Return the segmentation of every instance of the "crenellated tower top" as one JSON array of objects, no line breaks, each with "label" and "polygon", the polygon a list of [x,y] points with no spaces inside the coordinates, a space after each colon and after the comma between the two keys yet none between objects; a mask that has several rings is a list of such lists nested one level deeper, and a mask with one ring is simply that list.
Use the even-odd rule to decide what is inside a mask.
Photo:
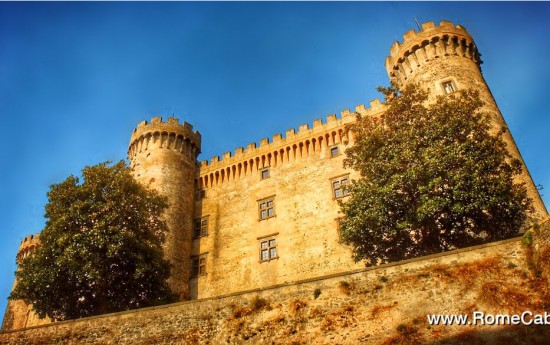
[{"label": "crenellated tower top", "polygon": [[196,158],[200,152],[201,144],[201,134],[197,131],[193,131],[193,126],[185,121],[182,126],[178,119],[172,117],[168,118],[166,122],[162,122],[162,117],[153,117],[150,123],[143,121],[136,127],[132,133],[128,151],[128,157],[131,161],[135,155],[143,149],[154,147],[161,148],[173,149],[189,153]]},{"label": "crenellated tower top", "polygon": [[16,262],[19,263],[21,259],[25,258],[26,257],[31,254],[34,250],[40,246],[40,235],[38,234],[35,234],[27,236],[21,241],[21,243],[18,250],[16,258]]},{"label": "crenellated tower top", "polygon": [[415,79],[415,71],[421,67],[436,59],[443,59],[450,56],[456,56],[471,60],[476,64],[479,69],[482,62],[478,51],[473,39],[466,29],[460,25],[453,25],[453,23],[448,21],[441,21],[438,27],[432,21],[422,24],[422,30],[418,32],[412,29],[403,35],[404,39],[402,43],[395,41],[390,50],[390,54],[386,59],[385,66],[391,81],[401,88],[407,84],[410,80]]}]

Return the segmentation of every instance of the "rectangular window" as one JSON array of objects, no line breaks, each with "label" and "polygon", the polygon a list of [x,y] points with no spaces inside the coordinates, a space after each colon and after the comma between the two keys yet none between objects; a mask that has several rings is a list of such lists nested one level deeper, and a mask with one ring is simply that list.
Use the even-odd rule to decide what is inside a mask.
[{"label": "rectangular window", "polygon": [[336,222],[336,226],[338,234],[338,239],[340,243],[342,242],[342,238],[341,229],[342,225],[343,217],[339,217],[335,219]]},{"label": "rectangular window", "polygon": [[196,238],[203,237],[208,235],[208,216],[200,218],[198,218],[194,219],[194,226],[193,237]]},{"label": "rectangular window", "polygon": [[195,193],[195,198],[196,200],[200,200],[206,197],[206,193],[205,189],[197,189]]},{"label": "rectangular window", "polygon": [[267,168],[262,170],[261,171],[261,180],[266,179],[270,177],[270,172],[269,168]]},{"label": "rectangular window", "polygon": [[206,275],[206,254],[202,254],[204,255],[196,256],[192,257],[192,277],[197,277],[201,276]]},{"label": "rectangular window", "polygon": [[265,199],[258,202],[259,208],[259,221],[264,220],[275,216],[274,211],[274,203],[273,198],[269,198],[271,199]]},{"label": "rectangular window", "polygon": [[449,94],[456,91],[456,89],[452,81],[445,81],[447,82],[443,82],[442,85],[443,88],[445,93],[448,94]]},{"label": "rectangular window", "polygon": [[331,157],[334,157],[339,155],[339,147],[337,146],[335,146],[330,148],[330,153]]},{"label": "rectangular window", "polygon": [[331,180],[331,184],[333,192],[333,197],[336,199],[344,197],[349,195],[349,191],[346,188],[349,182],[349,175],[345,175],[347,176],[342,176]]},{"label": "rectangular window", "polygon": [[266,238],[268,239],[264,239],[260,240],[260,261],[267,261],[271,260],[276,259],[278,258],[277,253],[277,247],[276,239],[274,238]]}]

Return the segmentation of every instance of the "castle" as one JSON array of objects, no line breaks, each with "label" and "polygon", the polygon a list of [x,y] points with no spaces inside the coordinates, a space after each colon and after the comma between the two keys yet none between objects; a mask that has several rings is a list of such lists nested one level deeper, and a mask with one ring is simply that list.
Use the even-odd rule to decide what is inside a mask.
[{"label": "castle", "polygon": [[[189,124],[170,117],[164,123],[160,117],[140,123],[132,133],[127,156],[137,181],[168,197],[171,206],[165,215],[170,231],[164,247],[165,255],[173,265],[169,284],[181,299],[198,299],[329,275],[362,267],[360,263],[353,263],[350,249],[340,243],[338,236],[338,200],[346,198],[345,185],[358,176],[357,172],[342,168],[345,149],[354,143],[353,134],[347,131],[346,125],[355,121],[357,113],[363,116],[379,116],[384,113],[384,105],[375,99],[368,108],[362,105],[342,112],[340,117],[329,115],[325,121],[316,119],[311,127],[306,124],[299,127],[260,141],[208,161],[196,162],[202,146],[201,135]],[[394,42],[385,63],[390,80],[400,88],[415,82],[430,90],[430,98],[468,88],[478,90],[486,111],[491,112],[494,129],[505,126],[504,120],[482,75],[480,55],[472,37],[462,26],[443,21],[438,26],[431,22],[424,23],[420,31],[411,30],[405,34],[402,43]],[[4,319],[3,330],[22,328],[49,321],[38,320],[24,301],[10,301]],[[542,218],[548,214],[526,167],[519,180],[525,182],[535,209],[533,217]],[[21,259],[39,245],[39,236],[33,235],[23,240],[16,259]],[[522,159],[511,135],[508,131],[504,138],[512,155]]]}]

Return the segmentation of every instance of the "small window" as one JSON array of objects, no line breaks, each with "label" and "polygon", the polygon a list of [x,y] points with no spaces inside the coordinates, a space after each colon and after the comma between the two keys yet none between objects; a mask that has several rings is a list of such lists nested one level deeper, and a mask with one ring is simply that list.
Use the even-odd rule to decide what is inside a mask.
[{"label": "small window", "polygon": [[349,191],[347,190],[347,186],[349,182],[349,175],[348,175],[340,177],[331,180],[331,184],[333,192],[333,197],[336,199],[344,197],[349,195]]},{"label": "small window", "polygon": [[259,218],[260,220],[264,220],[269,218],[274,217],[274,202],[272,198],[268,199],[266,199],[259,201]]},{"label": "small window", "polygon": [[334,157],[339,155],[339,147],[337,146],[335,146],[330,148],[330,153],[331,157]]},{"label": "small window", "polygon": [[205,189],[198,189],[196,192],[196,199],[198,200],[202,199],[206,197],[206,193]]},{"label": "small window", "polygon": [[201,218],[196,218],[194,221],[194,226],[193,237],[196,238],[203,237],[208,235],[208,217],[203,217]]},{"label": "small window", "polygon": [[202,254],[204,255],[196,256],[192,257],[192,277],[196,278],[197,277],[206,275],[206,254]]},{"label": "small window", "polygon": [[262,239],[260,242],[260,261],[267,261],[271,260],[276,259],[278,258],[277,253],[277,243],[275,238],[269,238],[267,239]]},{"label": "small window", "polygon": [[442,83],[442,87],[445,93],[448,94],[449,94],[456,91],[456,87],[454,85],[452,81],[447,81]]},{"label": "small window", "polygon": [[336,227],[338,234],[338,239],[341,244],[342,241],[342,233],[341,235],[342,223],[344,218],[343,217],[339,217],[335,219],[336,223]]},{"label": "small window", "polygon": [[270,172],[269,168],[267,168],[262,170],[261,171],[261,180],[266,179],[270,177]]}]

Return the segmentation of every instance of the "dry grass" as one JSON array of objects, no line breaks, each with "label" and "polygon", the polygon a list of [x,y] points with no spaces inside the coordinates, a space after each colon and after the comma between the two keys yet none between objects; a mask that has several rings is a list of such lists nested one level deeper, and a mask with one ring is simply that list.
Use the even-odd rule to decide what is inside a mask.
[{"label": "dry grass", "polygon": [[340,328],[344,328],[349,327],[355,323],[354,318],[354,307],[351,305],[345,305],[337,310],[332,312],[325,316],[323,320],[320,325],[320,329],[324,332],[332,331]]},{"label": "dry grass", "polygon": [[419,332],[418,328],[410,325],[400,324],[396,330],[398,334],[385,339],[380,345],[395,345],[402,344],[413,345],[426,344],[423,335]]},{"label": "dry grass", "polygon": [[295,314],[296,314],[302,311],[307,305],[308,304],[304,301],[297,300],[293,300],[290,304],[289,306],[292,313]]},{"label": "dry grass", "polygon": [[321,308],[315,307],[311,309],[309,313],[309,318],[311,318],[315,319],[323,317],[325,314],[325,312],[320,309]]},{"label": "dry grass", "polygon": [[380,314],[388,311],[395,307],[397,304],[398,303],[394,303],[392,304],[386,305],[382,305],[376,306],[371,309],[370,313],[373,318],[375,318]]},{"label": "dry grass", "polygon": [[355,288],[355,285],[352,281],[351,283],[346,281],[340,281],[338,285],[339,289],[342,293],[346,295],[350,295]]},{"label": "dry grass", "polygon": [[[451,275],[459,279],[465,283],[465,285],[471,285],[476,279],[482,275],[485,275],[492,272],[496,273],[500,270],[502,258],[499,256],[489,258],[485,259],[472,262],[472,263],[460,265],[451,269]],[[465,287],[469,289],[469,286]]]},{"label": "dry grass", "polygon": [[523,293],[514,290],[508,287],[504,281],[491,281],[483,284],[479,294],[479,299],[492,307],[499,308],[505,308],[512,312],[520,312],[531,306],[531,297]]},{"label": "dry grass", "polygon": [[234,304],[229,305],[232,309],[232,318],[236,319],[252,314],[264,308],[270,311],[271,307],[268,301],[256,295],[250,302],[249,306],[237,306]]}]

